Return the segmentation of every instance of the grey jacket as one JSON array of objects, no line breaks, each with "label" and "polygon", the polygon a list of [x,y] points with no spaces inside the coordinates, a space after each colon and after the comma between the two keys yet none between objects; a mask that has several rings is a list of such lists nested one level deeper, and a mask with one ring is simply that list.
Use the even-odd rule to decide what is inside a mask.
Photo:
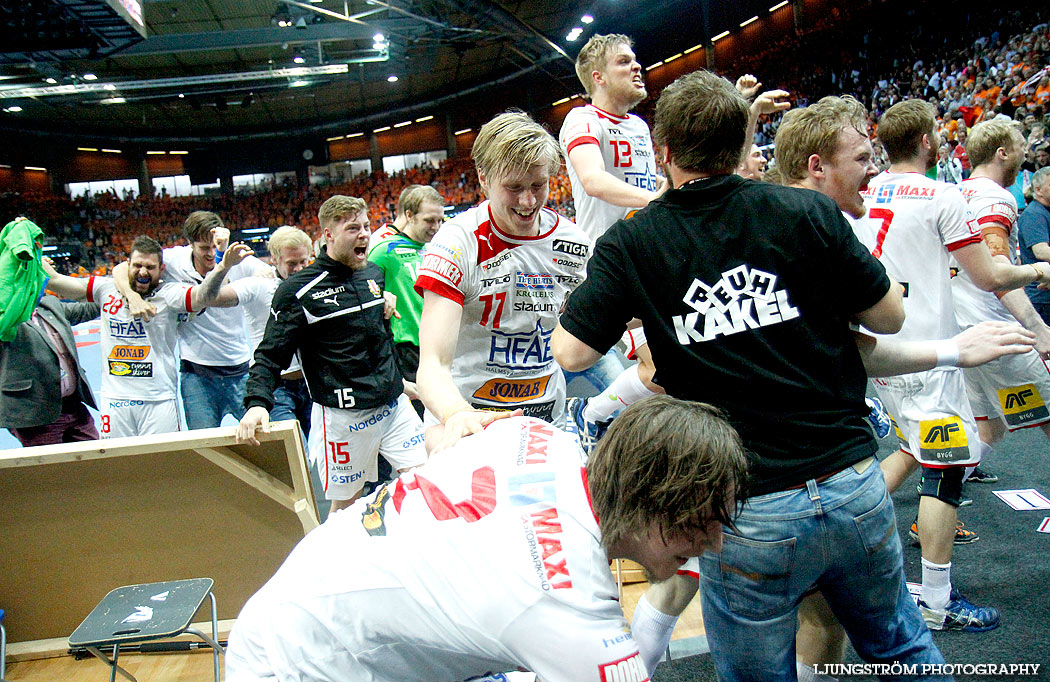
[{"label": "grey jacket", "polygon": [[[0,428],[23,428],[46,425],[55,422],[62,413],[62,404],[58,355],[49,336],[28,321],[19,325],[16,337],[12,342],[0,343]],[[99,305],[95,303],[64,303],[52,295],[45,295],[37,307],[39,314],[57,330],[71,353],[79,378],[76,394],[83,403],[97,409],[96,402],[83,369],[79,364],[76,353],[76,345],[71,326],[100,317]]]}]

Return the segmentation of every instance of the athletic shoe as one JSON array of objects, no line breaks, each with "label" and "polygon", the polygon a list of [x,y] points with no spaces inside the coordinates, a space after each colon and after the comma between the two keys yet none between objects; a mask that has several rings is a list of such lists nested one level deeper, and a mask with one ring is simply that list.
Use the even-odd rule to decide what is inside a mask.
[{"label": "athletic shoe", "polygon": [[598,441],[605,433],[612,421],[611,419],[599,422],[591,422],[584,417],[584,412],[588,400],[575,397],[570,397],[566,403],[566,411],[576,429],[581,445],[585,452],[589,454]]},{"label": "athletic shoe", "polygon": [[998,482],[999,478],[996,474],[984,471],[979,467],[975,467],[975,468],[965,482],[985,483],[990,484]]},{"label": "athletic shoe", "polygon": [[[959,505],[960,507],[969,506],[973,504],[973,498],[961,497]],[[916,486],[916,490],[921,496],[921,483]]]},{"label": "athletic shoe", "polygon": [[927,607],[920,598],[917,603],[929,630],[957,630],[969,632],[982,632],[994,629],[1000,625],[1000,613],[993,607],[978,607],[965,598],[953,587],[950,594],[949,602],[944,610],[937,610]]},{"label": "athletic shoe", "polygon": [[[976,533],[965,528],[963,522],[957,520],[955,532],[954,545],[961,545],[970,544],[979,540],[979,536]],[[919,546],[919,537],[916,520],[911,526],[908,533],[909,537],[913,540],[913,545]]]},{"label": "athletic shoe", "polygon": [[881,401],[877,398],[865,398],[865,402],[870,409],[869,415],[867,417],[878,438],[882,438],[888,435],[891,429],[891,420]]}]

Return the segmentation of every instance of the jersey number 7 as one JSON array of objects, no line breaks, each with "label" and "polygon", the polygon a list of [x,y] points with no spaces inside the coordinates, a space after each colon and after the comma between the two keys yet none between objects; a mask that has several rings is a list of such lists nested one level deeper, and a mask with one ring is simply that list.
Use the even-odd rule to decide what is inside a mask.
[{"label": "jersey number 7", "polygon": [[395,509],[400,513],[401,507],[408,494],[413,491],[419,491],[436,520],[443,521],[461,518],[470,524],[488,515],[495,509],[496,503],[495,477],[493,467],[486,466],[475,470],[472,475],[471,486],[471,495],[469,499],[454,503],[434,483],[420,475],[406,476],[398,479],[392,499]]},{"label": "jersey number 7", "polygon": [[883,221],[877,233],[876,241],[876,245],[871,254],[876,258],[880,258],[882,253],[883,245],[887,235],[889,228],[894,216],[893,210],[884,208],[871,208],[869,211],[869,217],[878,220]]}]

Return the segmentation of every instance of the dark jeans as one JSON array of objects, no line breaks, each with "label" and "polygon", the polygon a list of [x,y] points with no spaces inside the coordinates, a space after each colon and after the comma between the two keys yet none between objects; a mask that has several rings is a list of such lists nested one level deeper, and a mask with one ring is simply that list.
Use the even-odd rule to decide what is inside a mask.
[{"label": "dark jeans", "polygon": [[17,428],[9,428],[10,433],[25,447],[92,440],[99,440],[99,435],[94,420],[85,405],[75,395],[64,401],[63,412],[56,421],[50,424],[33,427]]},{"label": "dark jeans", "polygon": [[270,421],[298,419],[304,437],[308,437],[311,424],[312,401],[304,379],[285,380],[280,379],[273,393],[273,407],[270,411],[269,416]]}]

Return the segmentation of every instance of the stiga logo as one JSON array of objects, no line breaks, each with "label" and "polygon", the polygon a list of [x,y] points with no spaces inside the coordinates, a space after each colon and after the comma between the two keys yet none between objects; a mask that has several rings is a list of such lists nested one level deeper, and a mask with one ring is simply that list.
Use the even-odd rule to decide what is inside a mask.
[{"label": "stiga logo", "polygon": [[144,360],[149,354],[150,350],[150,346],[122,346],[118,345],[113,347],[108,358],[114,360]]},{"label": "stiga logo", "polygon": [[564,253],[571,256],[575,256],[583,258],[587,257],[589,253],[589,246],[574,242],[563,240],[554,240],[552,248],[555,253]]},{"label": "stiga logo", "polygon": [[502,403],[516,403],[537,398],[544,395],[551,375],[531,379],[490,379],[473,393],[473,397],[484,400]]},{"label": "stiga logo", "polygon": [[920,459],[923,461],[941,463],[963,461],[969,459],[970,455],[966,433],[960,418],[955,416],[938,419],[920,421]]},{"label": "stiga logo", "polygon": [[1046,419],[1050,414],[1038,390],[1034,384],[1025,384],[1025,385],[998,390],[998,396],[1006,422],[1011,427],[1017,427],[1038,422]]},{"label": "stiga logo", "polygon": [[649,678],[640,654],[636,653],[631,656],[612,662],[599,665],[599,677],[602,682],[646,682]]},{"label": "stiga logo", "polygon": [[109,360],[109,373],[114,376],[147,377],[153,377],[152,364],[148,362],[129,362]]}]

